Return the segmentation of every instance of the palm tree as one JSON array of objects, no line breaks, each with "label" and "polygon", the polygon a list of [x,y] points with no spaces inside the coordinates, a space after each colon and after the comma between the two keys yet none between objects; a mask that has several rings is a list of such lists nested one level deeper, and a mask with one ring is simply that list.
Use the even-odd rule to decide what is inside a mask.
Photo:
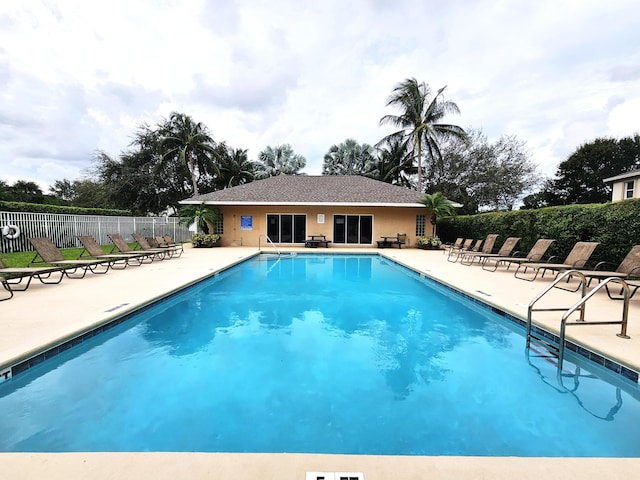
[{"label": "palm tree", "polygon": [[213,158],[215,147],[215,143],[204,124],[194,122],[190,116],[180,113],[172,112],[168,121],[161,128],[160,150],[162,155],[161,168],[169,161],[177,163],[185,168],[188,172],[193,190],[193,195],[198,195],[198,179],[202,176],[218,174],[217,168]]},{"label": "palm tree", "polygon": [[250,182],[254,179],[255,175],[256,166],[254,162],[248,160],[247,150],[230,148],[224,142],[219,144],[216,149],[218,158],[220,175],[218,179],[218,185],[222,188],[237,186]]},{"label": "palm tree", "polygon": [[432,212],[431,221],[433,228],[434,236],[436,236],[436,225],[437,217],[455,216],[455,209],[451,202],[440,192],[437,192],[432,194],[425,194],[421,202],[423,204]]},{"label": "palm tree", "polygon": [[36,183],[32,181],[22,180],[18,180],[8,189],[11,196],[11,201],[42,204],[44,201],[44,194],[40,186]]},{"label": "palm tree", "polygon": [[290,175],[295,175],[299,174],[299,170],[305,167],[306,163],[305,157],[299,154],[295,154],[290,144],[284,144],[273,147],[268,146],[258,154],[259,161],[257,175],[262,178],[283,174]]},{"label": "palm tree", "polygon": [[413,155],[417,161],[418,191],[422,192],[422,153],[424,147],[432,160],[441,157],[439,146],[440,139],[449,137],[466,138],[465,130],[456,125],[440,123],[444,116],[450,113],[459,113],[459,108],[454,102],[444,100],[443,95],[446,86],[439,89],[433,98],[430,87],[423,82],[419,82],[414,78],[410,78],[396,85],[387,101],[386,106],[397,106],[401,111],[400,115],[386,115],[381,118],[380,125],[390,124],[402,129],[384,138],[401,136],[409,139],[412,145]]},{"label": "palm tree", "polygon": [[365,176],[381,181],[410,188],[411,184],[409,176],[413,171],[411,152],[407,148],[407,142],[402,138],[398,136],[385,138],[377,144],[377,150],[372,169]]},{"label": "palm tree", "polygon": [[183,207],[179,210],[179,224],[190,226],[196,223],[197,232],[214,233],[213,229],[220,217],[220,210],[217,208],[209,208],[203,203],[199,205],[190,205]]},{"label": "palm tree", "polygon": [[327,153],[325,154],[322,172],[323,175],[366,175],[373,167],[374,158],[371,153],[372,147],[365,143],[360,145],[355,139],[348,139],[338,145],[332,145]]}]

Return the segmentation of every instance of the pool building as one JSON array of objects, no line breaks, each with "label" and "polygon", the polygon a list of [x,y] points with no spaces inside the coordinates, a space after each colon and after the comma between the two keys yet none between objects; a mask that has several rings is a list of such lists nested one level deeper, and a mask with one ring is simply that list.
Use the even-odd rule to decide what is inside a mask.
[{"label": "pool building", "polygon": [[193,197],[180,203],[184,205],[204,205],[219,209],[223,217],[215,227],[215,233],[221,233],[221,246],[258,246],[262,235],[267,234],[273,243],[284,246],[303,246],[310,236],[322,236],[328,240],[330,246],[353,247],[372,247],[382,236],[396,236],[400,233],[406,234],[405,245],[410,246],[415,245],[415,238],[434,235],[430,211],[421,202],[423,195],[413,190],[360,176],[324,176],[281,175]]}]

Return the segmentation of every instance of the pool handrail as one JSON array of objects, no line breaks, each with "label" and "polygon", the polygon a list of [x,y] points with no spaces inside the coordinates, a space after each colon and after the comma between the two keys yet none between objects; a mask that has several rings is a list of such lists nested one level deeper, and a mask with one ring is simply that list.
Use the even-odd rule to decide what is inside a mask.
[{"label": "pool handrail", "polygon": [[[622,278],[616,277],[609,277],[601,282],[586,295],[583,295],[579,301],[566,311],[561,320],[559,344],[560,342],[559,359],[559,368],[562,368],[564,353],[564,347],[566,326],[571,325],[612,325],[621,324],[621,331],[616,336],[626,339],[630,338],[627,334],[627,327],[628,319],[630,290],[628,285]],[[602,288],[609,283],[620,283],[623,293],[623,299],[622,318],[618,321],[609,320],[593,321],[584,321],[584,306],[588,300]],[[581,317],[578,321],[568,322],[569,316],[577,310],[581,310]]]},{"label": "pool handrail", "polygon": [[[627,339],[631,338],[626,334],[628,317],[630,290],[625,281],[618,277],[610,277],[601,282],[587,294],[587,277],[579,270],[567,270],[560,275],[529,303],[526,324],[526,348],[530,348],[530,343],[532,338],[543,344],[551,351],[556,350],[558,358],[558,370],[562,369],[564,356],[566,325],[596,325],[621,324],[621,332],[616,336]],[[618,321],[585,321],[585,310],[586,302],[602,288],[613,282],[621,284],[623,295],[623,304],[622,319]],[[573,292],[580,290],[580,299],[573,305],[569,307],[534,308],[535,304],[548,292],[557,286],[562,280],[568,281],[575,277],[579,278],[580,284]],[[560,324],[560,330],[557,345],[539,335],[532,333],[532,315],[533,311],[564,311]],[[576,312],[579,312],[579,317],[576,321],[568,322],[569,317]]]},{"label": "pool handrail", "polygon": [[259,237],[259,251],[261,251],[261,239],[264,237],[266,239],[266,243],[272,245],[274,249],[278,256],[279,258],[281,254],[276,245],[275,245],[267,234],[260,234]]}]

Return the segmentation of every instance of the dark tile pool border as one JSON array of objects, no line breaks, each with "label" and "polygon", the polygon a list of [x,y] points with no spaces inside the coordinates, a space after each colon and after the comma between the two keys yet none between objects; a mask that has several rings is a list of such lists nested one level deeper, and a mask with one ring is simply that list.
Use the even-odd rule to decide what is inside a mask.
[{"label": "dark tile pool border", "polygon": [[[0,373],[0,383],[24,372],[46,360],[53,357],[130,319],[134,315],[138,314],[150,308],[160,301],[168,299],[199,283],[206,281],[244,262],[252,259],[259,255],[274,255],[270,253],[258,253],[243,260],[224,267],[202,278],[133,311],[128,312],[84,333],[50,348],[42,352],[3,369]],[[427,279],[452,292],[497,314],[521,327],[526,328],[525,320],[486,302],[481,299],[442,282],[422,272],[416,270],[392,258],[377,253],[343,252],[314,252],[310,255],[360,255],[367,256],[376,255],[387,260],[409,271],[420,278]],[[566,348],[575,353],[635,383],[639,383],[640,373],[572,342],[565,340]],[[556,343],[560,342],[558,336],[536,325],[532,325],[532,329],[535,333]],[[294,256],[307,254],[295,252]]]}]

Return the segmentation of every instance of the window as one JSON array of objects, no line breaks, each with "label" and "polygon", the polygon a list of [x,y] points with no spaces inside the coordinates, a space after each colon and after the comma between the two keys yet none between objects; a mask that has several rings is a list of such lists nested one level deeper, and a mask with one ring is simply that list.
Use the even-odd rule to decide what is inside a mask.
[{"label": "window", "polygon": [[634,197],[634,180],[625,182],[625,199],[629,199]]},{"label": "window", "polygon": [[425,236],[425,225],[426,217],[424,214],[420,214],[416,216],[416,236],[419,237]]},{"label": "window", "polygon": [[306,236],[306,215],[280,214],[269,214],[267,217],[267,234],[273,243],[304,243]]},{"label": "window", "polygon": [[372,242],[372,227],[373,217],[370,215],[334,215],[334,235],[333,244],[366,244],[370,245]]},{"label": "window", "polygon": [[216,234],[222,235],[224,232],[224,228],[223,215],[224,214],[220,213],[216,222],[214,223],[213,227],[213,233]]}]

